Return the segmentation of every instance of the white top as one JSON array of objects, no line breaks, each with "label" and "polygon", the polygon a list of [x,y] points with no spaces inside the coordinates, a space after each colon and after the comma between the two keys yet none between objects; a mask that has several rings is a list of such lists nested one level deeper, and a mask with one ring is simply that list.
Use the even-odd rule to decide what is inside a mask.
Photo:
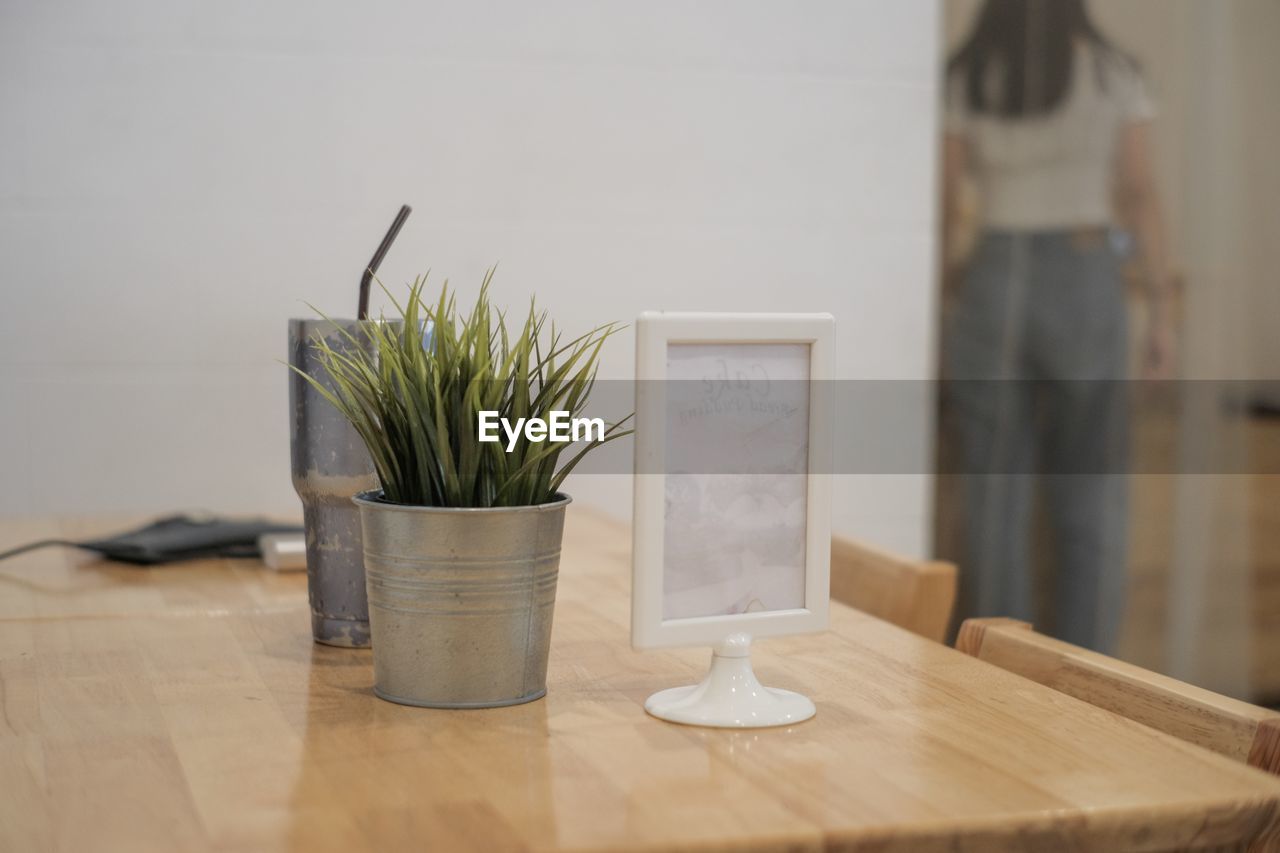
[{"label": "white top", "polygon": [[[1072,83],[1062,103],[1049,113],[1023,118],[1009,118],[973,112],[968,106],[963,72],[954,74],[946,89],[945,131],[965,136],[969,143],[970,162],[981,193],[985,227],[1000,230],[1047,230],[1108,225],[1112,220],[1112,181],[1119,131],[1128,123],[1150,120],[1156,114],[1139,71],[1121,57],[1099,53],[1092,47],[1079,46],[1074,59]],[[998,94],[998,75],[989,75],[988,86]]]}]

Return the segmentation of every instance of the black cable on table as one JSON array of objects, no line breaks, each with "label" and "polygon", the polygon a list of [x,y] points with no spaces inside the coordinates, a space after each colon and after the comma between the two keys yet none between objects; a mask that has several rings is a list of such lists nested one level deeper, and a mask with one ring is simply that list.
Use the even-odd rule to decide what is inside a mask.
[{"label": "black cable on table", "polygon": [[54,546],[58,546],[79,547],[79,543],[67,540],[57,539],[46,539],[29,543],[6,551],[0,552],[0,561],[31,551],[42,548]]}]

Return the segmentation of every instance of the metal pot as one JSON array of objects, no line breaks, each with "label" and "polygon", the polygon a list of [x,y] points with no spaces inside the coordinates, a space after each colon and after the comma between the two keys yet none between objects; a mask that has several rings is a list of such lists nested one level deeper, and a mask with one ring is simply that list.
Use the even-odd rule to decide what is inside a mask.
[{"label": "metal pot", "polygon": [[572,498],[558,494],[550,504],[507,508],[442,508],[399,505],[381,500],[381,491],[367,491],[353,498],[360,510],[375,672],[375,693],[381,698],[401,704],[443,708],[482,708],[519,704],[545,696],[547,665],[565,510]]}]

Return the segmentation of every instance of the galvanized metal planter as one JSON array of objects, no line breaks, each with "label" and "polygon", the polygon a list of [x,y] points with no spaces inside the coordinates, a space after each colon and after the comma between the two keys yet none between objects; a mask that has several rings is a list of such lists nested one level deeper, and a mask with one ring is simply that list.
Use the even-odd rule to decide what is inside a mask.
[{"label": "galvanized metal planter", "polygon": [[[373,463],[361,439],[342,414],[300,375],[291,371],[289,380],[292,474],[294,487],[303,504],[313,639],[327,645],[362,648],[370,645],[369,623],[358,510],[351,503],[352,495],[378,485]],[[362,321],[293,319],[289,320],[289,363],[332,390],[334,384],[316,356],[313,345],[317,335],[338,351],[351,352],[357,348],[344,332],[363,342]]]},{"label": "galvanized metal planter", "polygon": [[539,699],[544,693],[565,509],[572,499],[562,494],[548,504],[508,508],[440,508],[399,505],[380,500],[380,492],[370,490],[353,498],[360,509],[369,609],[374,645],[375,692],[379,697],[396,703],[439,708],[483,708],[517,704]]}]

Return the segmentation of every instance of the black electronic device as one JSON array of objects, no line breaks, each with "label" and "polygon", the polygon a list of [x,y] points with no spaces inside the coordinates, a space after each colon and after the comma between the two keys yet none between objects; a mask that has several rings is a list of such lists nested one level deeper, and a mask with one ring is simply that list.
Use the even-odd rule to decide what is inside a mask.
[{"label": "black electronic device", "polygon": [[258,537],[270,533],[301,533],[304,529],[298,525],[277,523],[259,519],[233,519],[176,515],[163,518],[145,526],[110,537],[79,541],[59,540],[43,540],[0,553],[2,559],[42,547],[56,545],[74,546],[94,551],[109,559],[140,565],[154,565],[204,557],[259,557]]}]

